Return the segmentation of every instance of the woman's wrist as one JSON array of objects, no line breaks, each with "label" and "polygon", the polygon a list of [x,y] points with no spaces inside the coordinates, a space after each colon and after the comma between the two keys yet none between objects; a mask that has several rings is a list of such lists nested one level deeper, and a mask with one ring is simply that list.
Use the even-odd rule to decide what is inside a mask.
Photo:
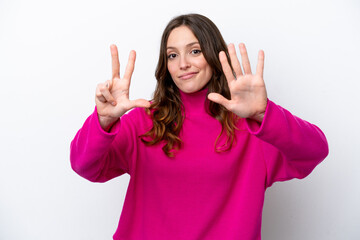
[{"label": "woman's wrist", "polygon": [[260,123],[262,123],[265,113],[266,112],[261,112],[263,113],[256,114],[249,119],[256,121]]},{"label": "woman's wrist", "polygon": [[98,115],[99,122],[101,127],[104,131],[109,132],[111,128],[114,124],[119,118],[110,117],[106,117],[104,116]]}]

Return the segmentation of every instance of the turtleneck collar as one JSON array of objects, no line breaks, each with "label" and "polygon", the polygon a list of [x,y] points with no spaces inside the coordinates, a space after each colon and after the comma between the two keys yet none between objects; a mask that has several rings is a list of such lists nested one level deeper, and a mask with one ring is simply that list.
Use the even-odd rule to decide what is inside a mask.
[{"label": "turtleneck collar", "polygon": [[209,101],[207,98],[208,89],[206,88],[205,88],[201,90],[193,93],[186,93],[184,92],[179,89],[181,99],[185,109],[185,114],[187,115],[192,114],[202,114],[206,112],[206,108],[207,104],[205,103]]}]

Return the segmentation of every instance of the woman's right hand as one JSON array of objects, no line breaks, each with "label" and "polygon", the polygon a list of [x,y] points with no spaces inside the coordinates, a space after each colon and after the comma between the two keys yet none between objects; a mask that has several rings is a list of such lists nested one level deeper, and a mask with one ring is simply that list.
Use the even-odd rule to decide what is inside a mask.
[{"label": "woman's right hand", "polygon": [[103,129],[107,131],[112,125],[116,121],[124,114],[129,110],[136,107],[143,107],[147,108],[150,107],[150,102],[144,99],[130,100],[129,97],[129,90],[131,78],[134,68],[136,56],[136,52],[132,50],[129,55],[129,59],[126,67],[124,76],[120,79],[120,65],[119,61],[118,52],[116,45],[112,45],[110,46],[112,61],[112,79],[107,81],[103,83],[98,84],[96,91],[96,95],[95,100],[100,124]]}]

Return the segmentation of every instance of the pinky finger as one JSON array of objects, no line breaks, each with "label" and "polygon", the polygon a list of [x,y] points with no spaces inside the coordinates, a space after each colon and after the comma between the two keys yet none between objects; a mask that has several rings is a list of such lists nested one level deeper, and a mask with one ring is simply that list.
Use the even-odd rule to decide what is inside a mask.
[{"label": "pinky finger", "polygon": [[106,100],[102,93],[101,94],[101,90],[100,89],[104,88],[104,84],[107,84],[105,83],[101,83],[97,85],[95,96],[96,99],[101,102],[104,103],[106,102]]},{"label": "pinky finger", "polygon": [[98,86],[96,90],[96,97],[100,102],[104,103],[108,102],[115,106],[116,104],[116,102],[114,98],[110,92],[109,89],[111,86],[112,85],[110,80],[109,80],[104,83],[102,83],[98,84]]},{"label": "pinky finger", "polygon": [[114,98],[108,89],[108,88],[102,91],[100,90],[102,96],[100,97],[105,98],[105,102],[109,102],[111,104],[115,106],[116,104],[116,102]]},{"label": "pinky finger", "polygon": [[97,88],[96,93],[96,99],[100,100],[99,101],[103,103],[107,102],[105,98],[99,90]]}]

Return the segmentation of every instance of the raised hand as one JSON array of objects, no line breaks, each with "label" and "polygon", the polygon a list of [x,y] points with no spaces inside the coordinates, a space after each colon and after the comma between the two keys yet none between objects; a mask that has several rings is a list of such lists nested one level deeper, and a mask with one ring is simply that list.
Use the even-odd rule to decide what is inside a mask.
[{"label": "raised hand", "polygon": [[255,75],[252,72],[246,49],[244,44],[239,44],[243,70],[237,57],[234,44],[229,44],[228,49],[230,58],[234,71],[232,71],[225,54],[222,50],[219,54],[219,58],[225,75],[227,80],[231,95],[231,99],[230,100],[217,93],[210,93],[208,96],[209,100],[213,101],[222,105],[227,109],[242,118],[249,118],[262,123],[267,104],[267,95],[265,85],[263,78],[264,58],[264,53],[261,49],[258,54],[258,61]]},{"label": "raised hand", "polygon": [[132,74],[134,70],[136,56],[136,52],[132,50],[129,55],[129,57],[124,76],[120,79],[120,65],[119,61],[118,52],[116,45],[112,45],[110,46],[112,61],[112,79],[107,81],[103,83],[98,84],[96,91],[96,95],[95,100],[97,108],[98,115],[101,127],[106,130],[117,120],[124,114],[129,110],[135,107],[150,107],[150,102],[144,99],[130,100],[129,97],[129,90]]}]

